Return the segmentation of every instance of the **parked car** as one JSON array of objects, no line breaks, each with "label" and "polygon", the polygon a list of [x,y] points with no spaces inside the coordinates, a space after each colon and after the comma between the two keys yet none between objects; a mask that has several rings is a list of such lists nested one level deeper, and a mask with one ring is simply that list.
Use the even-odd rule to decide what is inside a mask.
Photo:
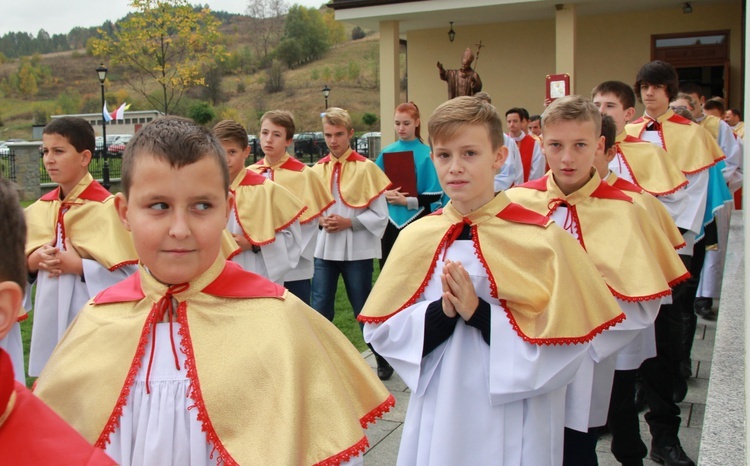
[{"label": "parked car", "polygon": [[294,150],[295,156],[299,157],[309,154],[319,157],[324,156],[328,151],[324,136],[322,132],[304,132],[293,135],[294,145]]},{"label": "parked car", "polygon": [[[125,149],[125,147],[130,140],[132,139],[133,135],[119,135],[114,139],[113,143],[108,146],[108,152],[109,156],[121,156]],[[109,140],[109,136],[107,139]]]},{"label": "parked car", "polygon": [[250,156],[252,156],[252,159],[248,158],[248,163],[253,163],[259,159],[264,157],[264,153],[261,147],[261,142],[259,138],[254,135],[248,134],[248,146],[250,149]]},{"label": "parked car", "polygon": [[356,151],[361,154],[369,156],[369,147],[370,139],[376,138],[379,139],[381,138],[381,132],[368,132],[360,136],[357,140],[356,147]]}]

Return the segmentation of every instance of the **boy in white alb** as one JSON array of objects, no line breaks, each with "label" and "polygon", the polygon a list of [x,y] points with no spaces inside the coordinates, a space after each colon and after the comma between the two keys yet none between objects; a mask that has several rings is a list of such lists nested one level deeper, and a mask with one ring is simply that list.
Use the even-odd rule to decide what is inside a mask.
[{"label": "boy in white alb", "polygon": [[[95,149],[95,135],[90,123],[78,118],[65,117],[52,120],[44,129],[42,146],[44,166],[51,178],[59,186],[26,209],[27,233],[26,255],[29,273],[36,286],[34,305],[34,317],[29,362],[29,375],[38,376],[59,340],[84,304],[101,290],[124,279],[136,270],[137,257],[130,235],[118,221],[113,196],[88,173],[88,166]],[[26,308],[31,309],[30,293],[27,293]]]},{"label": "boy in white alb", "polygon": [[247,133],[240,124],[231,120],[225,120],[216,124],[212,131],[219,140],[226,151],[231,181],[230,190],[234,193],[235,203],[227,227],[241,251],[230,259],[241,265],[243,269],[257,273],[279,284],[283,283],[285,275],[298,264],[302,248],[302,238],[299,220],[305,209],[304,205],[286,189],[246,168],[245,163],[250,151]]},{"label": "boy in white alb", "polygon": [[442,186],[452,200],[443,210],[414,222],[402,231],[359,319],[365,323],[365,339],[393,365],[411,390],[411,394],[397,464],[406,466],[475,465],[561,465],[566,389],[590,351],[589,340],[625,318],[595,268],[576,241],[543,216],[511,202],[505,193],[493,193],[493,177],[508,155],[502,144],[502,121],[493,106],[474,97],[459,97],[442,104],[433,114],[428,124],[433,159]]}]

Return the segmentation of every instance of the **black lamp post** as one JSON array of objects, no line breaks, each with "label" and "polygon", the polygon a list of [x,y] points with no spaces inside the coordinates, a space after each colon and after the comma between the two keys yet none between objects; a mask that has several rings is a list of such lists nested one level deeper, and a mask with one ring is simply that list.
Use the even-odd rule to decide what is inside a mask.
[{"label": "black lamp post", "polygon": [[453,29],[453,21],[450,21],[450,29],[448,33],[449,39],[452,44],[453,42],[456,34],[454,30]]},{"label": "black lamp post", "polygon": [[325,100],[325,108],[327,111],[328,105],[328,99],[330,92],[331,89],[325,84],[322,90]]},{"label": "black lamp post", "polygon": [[103,153],[103,161],[102,176],[103,180],[102,185],[105,189],[110,190],[110,177],[108,159],[108,151],[106,135],[106,127],[107,121],[104,113],[105,101],[105,94],[104,85],[108,69],[103,63],[96,69],[101,85],[102,107],[102,119]]}]

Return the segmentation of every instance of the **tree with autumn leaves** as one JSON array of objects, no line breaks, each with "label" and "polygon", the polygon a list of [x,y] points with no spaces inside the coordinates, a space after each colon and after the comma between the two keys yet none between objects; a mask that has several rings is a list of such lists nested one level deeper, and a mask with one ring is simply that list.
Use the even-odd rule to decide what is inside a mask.
[{"label": "tree with autumn leaves", "polygon": [[187,89],[197,85],[204,85],[204,71],[227,56],[219,30],[219,21],[206,9],[196,9],[184,0],[132,0],[131,5],[136,11],[125,19],[117,23],[113,35],[95,39],[92,45],[95,54],[108,59],[111,65],[124,67],[125,71],[119,75],[132,89],[146,98],[153,106],[166,114],[172,113]]}]

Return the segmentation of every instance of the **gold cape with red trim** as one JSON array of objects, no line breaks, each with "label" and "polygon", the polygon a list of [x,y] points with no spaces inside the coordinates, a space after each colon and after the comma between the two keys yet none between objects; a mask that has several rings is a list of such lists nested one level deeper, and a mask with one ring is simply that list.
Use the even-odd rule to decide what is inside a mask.
[{"label": "gold cape with red trim", "polygon": [[640,301],[657,299],[670,295],[672,286],[688,278],[689,274],[667,237],[644,209],[634,204],[630,196],[602,181],[596,171],[592,169],[593,176],[583,187],[569,195],[565,195],[556,184],[550,172],[541,178],[507,191],[510,199],[536,212],[547,216],[562,203],[566,204],[578,227],[578,240],[594,263],[615,296],[624,301]]},{"label": "gold cape with red trim", "polygon": [[27,238],[25,251],[27,256],[40,247],[56,240],[56,230],[61,208],[68,207],[67,213],[62,214],[63,237],[70,239],[75,250],[82,258],[93,260],[110,270],[114,270],[125,265],[138,263],[138,257],[130,234],[123,226],[114,205],[114,196],[105,189],[87,173],[61,201],[59,187],[45,195],[25,209],[25,215],[27,226]]},{"label": "gold cape with red trim", "polygon": [[234,193],[235,199],[234,215],[240,226],[246,239],[253,244],[259,246],[272,243],[275,239],[276,233],[288,227],[303,214],[306,208],[298,198],[280,185],[252,171],[243,168],[232,183],[229,190]]},{"label": "gold cape with red trim", "polygon": [[674,248],[678,249],[685,246],[685,241],[671,216],[664,206],[658,199],[641,188],[623,178],[619,178],[616,173],[610,172],[604,181],[608,184],[626,193],[635,203],[643,208],[650,214],[652,218],[663,231]]},{"label": "gold cape with red trim", "polygon": [[[660,135],[664,144],[664,149],[683,173],[687,175],[699,172],[709,168],[725,158],[723,153],[718,145],[708,132],[699,125],[685,118],[675,114],[670,108],[666,113],[655,119],[661,126]],[[631,136],[640,137],[647,125],[652,119],[648,117],[642,117],[625,126],[625,131]]]},{"label": "gold cape with red trim", "polygon": [[481,208],[464,217],[449,202],[444,209],[411,224],[400,233],[388,260],[359,316],[360,321],[374,323],[381,322],[419,301],[425,287],[433,273],[439,273],[436,264],[450,236],[467,221],[472,225],[472,236],[477,254],[487,270],[493,296],[503,303],[508,311],[507,317],[520,337],[533,344],[568,344],[585,342],[625,318],[594,265],[571,236],[546,218],[514,203],[502,192]]},{"label": "gold cape with red trim", "polygon": [[[391,408],[396,402],[355,348],[337,328],[282,287],[220,258],[203,274],[180,291],[170,288],[179,304],[176,319],[181,325],[179,346],[187,354],[186,370],[192,384],[190,393],[207,436],[224,464],[261,465],[286,465],[339,464],[363,452],[368,443],[362,429]],[[36,383],[35,394],[80,432],[91,443],[103,448],[117,427],[123,404],[141,364],[149,364],[145,349],[159,307],[155,304],[169,291],[142,267],[138,273],[101,293],[83,308],[56,348]]]},{"label": "gold cape with red trim", "polygon": [[671,194],[687,185],[687,179],[674,162],[664,150],[656,145],[629,135],[624,131],[617,136],[615,146],[617,151],[622,157],[636,185],[655,196]]},{"label": "gold cape with red trim", "polygon": [[375,163],[350,149],[337,159],[330,154],[313,165],[312,169],[324,179],[332,193],[334,172],[339,170],[339,192],[342,202],[351,208],[365,208],[392,184],[385,174]]},{"label": "gold cape with red trim", "polygon": [[713,115],[705,115],[703,119],[699,122],[700,126],[707,130],[711,135],[714,139],[718,140],[720,128],[720,124],[721,120],[717,117]]},{"label": "gold cape with red trim", "polygon": [[317,218],[334,203],[334,199],[322,178],[309,167],[287,153],[275,165],[268,165],[266,158],[247,168],[261,174],[267,171],[271,172],[270,179],[281,185],[288,190],[308,207],[300,218],[300,224],[306,224]]}]

